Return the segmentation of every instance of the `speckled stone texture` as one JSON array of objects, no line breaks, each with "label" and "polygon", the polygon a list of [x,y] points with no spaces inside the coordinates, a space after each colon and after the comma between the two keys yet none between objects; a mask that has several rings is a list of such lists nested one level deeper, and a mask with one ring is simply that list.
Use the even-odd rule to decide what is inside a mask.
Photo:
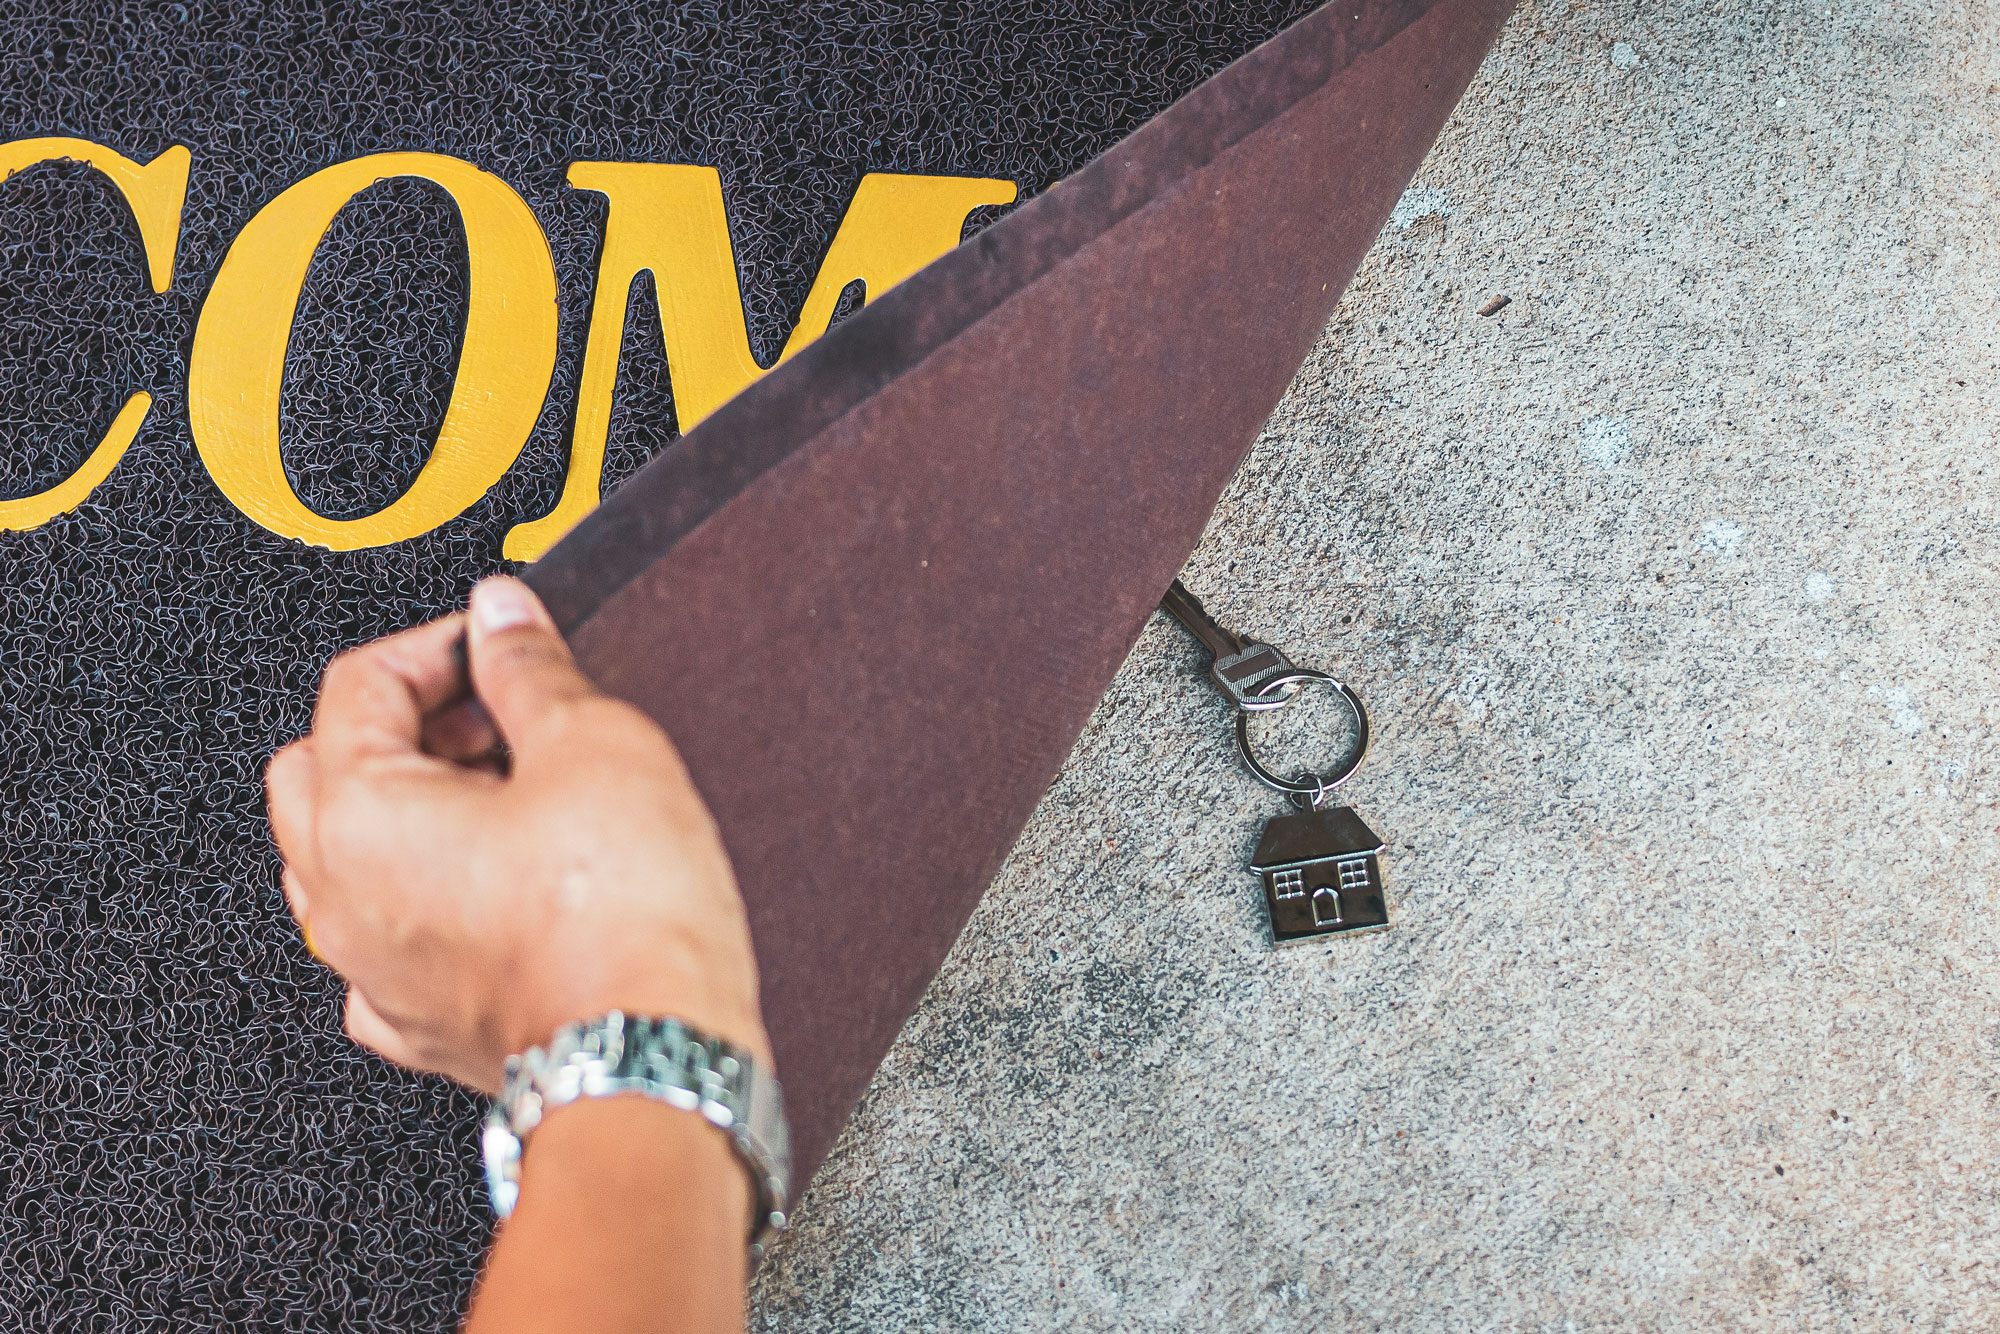
[{"label": "speckled stone texture", "polygon": [[[1277,802],[1233,767],[1221,705],[1196,681],[1197,655],[1164,623],[1144,639],[756,1285],[762,1329],[1178,1329],[1989,1328],[2000,1319],[2000,1050],[1994,582],[2000,567],[1996,25],[1989,5],[1532,4],[1515,18],[1216,519],[1187,577],[1221,616],[1352,678],[1374,707],[1378,747],[1348,795],[1392,842],[1393,931],[1272,954],[1244,859]],[[1312,754],[1304,716],[1283,747]]]}]

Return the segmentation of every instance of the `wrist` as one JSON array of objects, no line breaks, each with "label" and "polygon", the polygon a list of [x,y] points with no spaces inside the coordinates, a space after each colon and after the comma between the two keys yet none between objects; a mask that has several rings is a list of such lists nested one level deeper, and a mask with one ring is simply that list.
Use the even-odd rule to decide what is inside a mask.
[{"label": "wrist", "polygon": [[784,1225],[789,1189],[789,1150],[780,1089],[767,1066],[751,1053],[678,1019],[616,1011],[561,1027],[550,1040],[509,1059],[500,1095],[489,1110],[482,1143],[494,1211],[507,1218],[520,1198],[528,1140],[558,1111],[582,1103],[637,1094],[705,1129],[738,1158],[739,1183],[748,1185],[756,1202],[748,1238],[757,1247]]},{"label": "wrist", "polygon": [[522,1158],[521,1212],[570,1192],[597,1196],[610,1189],[668,1208],[702,1200],[704,1211],[728,1223],[727,1236],[731,1253],[742,1254],[741,1240],[750,1230],[757,1201],[754,1186],[729,1142],[696,1117],[646,1096],[626,1094],[575,1101],[549,1110],[534,1135],[532,1152]]},{"label": "wrist", "polygon": [[613,1011],[675,1020],[743,1050],[770,1069],[772,1057],[758,1002],[754,963],[747,960],[737,969],[716,968],[718,951],[707,951],[707,959],[690,958],[694,951],[661,946],[646,950],[641,957],[617,957],[598,945],[548,949],[536,963],[516,970],[515,977],[534,979],[534,985],[517,988],[500,1024],[505,1053],[514,1056],[547,1043],[557,1031],[571,1024],[585,1023]]}]

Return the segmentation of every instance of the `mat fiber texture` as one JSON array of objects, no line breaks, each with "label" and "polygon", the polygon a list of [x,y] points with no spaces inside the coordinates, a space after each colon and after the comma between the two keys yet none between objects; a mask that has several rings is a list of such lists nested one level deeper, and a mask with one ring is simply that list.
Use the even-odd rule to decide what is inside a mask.
[{"label": "mat fiber texture", "polygon": [[[80,511],[26,534],[0,534],[0,1080],[0,1324],[9,1329],[448,1328],[461,1310],[490,1226],[477,1179],[474,1100],[439,1081],[394,1072],[340,1036],[335,980],[307,958],[284,912],[260,807],[261,761],[305,726],[320,667],[338,649],[454,607],[474,578],[498,568],[506,528],[550,507],[561,472],[602,218],[602,198],[566,187],[573,159],[708,163],[721,169],[756,352],[776,355],[856,181],[867,170],[1011,177],[1032,197],[1310,6],[1303,0],[1222,4],[690,5],[86,4],[70,0],[0,24],[0,138],[78,135],[144,160],[175,142],[194,152],[174,289],[152,297],[132,219],[104,179],[79,166],[38,166],[0,186],[0,495],[28,495],[67,475],[135,387],[159,400],[127,457]],[[188,436],[183,386],[194,319],[226,246],[261,204],[311,171],[365,152],[428,149],[473,160],[520,190],[547,229],[561,285],[561,356],[540,425],[519,463],[482,503],[435,534],[391,548],[336,555],[271,536],[237,513],[210,484]],[[366,514],[401,492],[424,460],[451,382],[466,295],[463,242],[450,203],[427,185],[392,181],[343,211],[309,274],[284,383],[285,462],[304,501],[331,516]],[[632,301],[608,473],[615,482],[672,435],[673,406],[647,279]]]}]

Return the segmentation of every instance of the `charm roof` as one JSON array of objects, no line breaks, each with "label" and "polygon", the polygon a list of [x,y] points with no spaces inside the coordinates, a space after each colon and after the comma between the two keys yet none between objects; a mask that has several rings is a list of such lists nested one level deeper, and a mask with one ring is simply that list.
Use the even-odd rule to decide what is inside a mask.
[{"label": "charm roof", "polygon": [[1385,845],[1353,810],[1342,806],[1276,818],[1266,826],[1249,868],[1260,872],[1286,866],[1303,864],[1359,853],[1379,853]]}]

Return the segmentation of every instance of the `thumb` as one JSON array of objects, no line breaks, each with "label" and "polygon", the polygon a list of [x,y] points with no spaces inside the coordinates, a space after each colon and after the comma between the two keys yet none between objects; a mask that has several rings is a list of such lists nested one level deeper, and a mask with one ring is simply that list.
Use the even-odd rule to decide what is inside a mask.
[{"label": "thumb", "polygon": [[597,693],[580,671],[544,605],[523,581],[504,575],[482,580],[472,591],[469,610],[468,665],[473,688],[505,742],[518,754],[535,746],[537,737],[555,726],[567,705]]}]

